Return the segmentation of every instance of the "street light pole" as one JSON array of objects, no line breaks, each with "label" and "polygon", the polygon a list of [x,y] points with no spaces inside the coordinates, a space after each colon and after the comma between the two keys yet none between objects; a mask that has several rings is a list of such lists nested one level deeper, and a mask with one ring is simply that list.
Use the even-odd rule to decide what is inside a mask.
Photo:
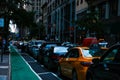
[{"label": "street light pole", "polygon": [[70,0],[70,32],[69,30],[70,42],[71,40],[71,33],[72,21],[72,9],[73,11],[72,6],[73,8],[72,1],[74,0]]},{"label": "street light pole", "polygon": [[[74,24],[74,43],[76,43],[76,27],[77,27],[75,23]],[[76,21],[77,20],[76,7],[76,0],[75,1],[75,13],[74,17],[75,15],[74,20]]]}]

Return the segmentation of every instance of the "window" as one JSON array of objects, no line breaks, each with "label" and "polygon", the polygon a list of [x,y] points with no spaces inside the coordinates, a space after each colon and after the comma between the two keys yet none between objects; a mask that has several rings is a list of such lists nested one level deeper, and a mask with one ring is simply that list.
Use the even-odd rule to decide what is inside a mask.
[{"label": "window", "polygon": [[64,0],[61,0],[61,4],[62,4]]},{"label": "window", "polygon": [[118,48],[111,49],[107,54],[108,54],[104,59],[103,61],[105,62],[109,62],[114,61],[114,60],[117,56],[116,55],[120,54],[119,51],[120,53],[120,48],[116,47]]},{"label": "window", "polygon": [[99,6],[99,15],[102,20],[103,18],[104,20],[105,16],[106,4],[104,3],[100,5]]},{"label": "window", "polygon": [[118,10],[118,0],[111,0],[109,1],[110,7],[110,17],[114,17],[117,16]]},{"label": "window", "polygon": [[77,6],[79,6],[79,0],[77,0]]},{"label": "window", "polygon": [[83,1],[84,0],[81,0],[80,4],[81,3],[82,5]]},{"label": "window", "polygon": [[75,58],[79,57],[79,53],[78,49],[73,49],[69,51],[65,57],[68,58]]},{"label": "window", "polygon": [[68,51],[68,47],[55,47],[54,49],[54,53],[67,53]]},{"label": "window", "polygon": [[82,50],[84,57],[92,57],[92,55],[91,55],[89,50]]}]

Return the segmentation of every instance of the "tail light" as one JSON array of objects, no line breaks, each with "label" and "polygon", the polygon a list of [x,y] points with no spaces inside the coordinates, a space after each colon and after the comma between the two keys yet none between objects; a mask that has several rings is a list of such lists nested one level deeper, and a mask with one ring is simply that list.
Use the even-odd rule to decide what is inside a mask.
[{"label": "tail light", "polygon": [[51,58],[54,59],[58,59],[58,61],[61,57],[60,56],[52,55]]},{"label": "tail light", "polygon": [[79,63],[85,67],[87,67],[91,65],[93,63],[91,62],[81,62]]}]

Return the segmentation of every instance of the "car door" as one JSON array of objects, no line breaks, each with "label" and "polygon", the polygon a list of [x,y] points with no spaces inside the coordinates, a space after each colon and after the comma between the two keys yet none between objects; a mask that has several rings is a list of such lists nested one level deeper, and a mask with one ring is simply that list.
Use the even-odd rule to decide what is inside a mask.
[{"label": "car door", "polygon": [[75,62],[77,62],[77,59],[79,55],[78,50],[79,49],[73,49],[69,51],[65,56],[63,60],[61,66],[62,64],[61,68],[63,71],[63,75],[65,75],[69,77],[72,77],[72,71],[75,65]]},{"label": "car door", "polygon": [[114,46],[116,47],[111,47],[113,48],[109,49],[109,51],[107,51],[101,59],[100,63],[97,65],[96,64],[96,68],[94,70],[94,74],[98,80],[100,79],[101,80],[101,79],[104,80],[120,80],[120,76],[119,78],[120,74],[120,46]]}]

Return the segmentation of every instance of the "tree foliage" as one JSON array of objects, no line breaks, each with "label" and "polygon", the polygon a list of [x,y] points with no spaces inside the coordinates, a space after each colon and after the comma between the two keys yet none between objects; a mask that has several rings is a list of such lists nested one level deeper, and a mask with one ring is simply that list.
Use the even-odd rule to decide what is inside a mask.
[{"label": "tree foliage", "polygon": [[31,11],[32,12],[28,12],[24,9],[23,8],[23,4],[27,4],[25,3],[30,4],[28,3],[23,0],[11,0],[13,1],[9,0],[2,0],[2,3],[0,3],[5,5],[1,8],[5,8],[4,9],[5,14],[3,15],[7,16],[8,19],[11,19],[15,21],[15,24],[16,22],[19,28],[20,26],[23,27],[29,27],[34,24],[34,15],[35,13]]},{"label": "tree foliage", "polygon": [[94,33],[94,32],[98,34],[104,33],[103,32],[103,27],[102,26],[104,25],[100,19],[99,18],[99,13],[97,11],[90,9],[88,9],[88,13],[87,11],[84,15],[82,15],[80,19],[76,21],[76,25],[77,23],[78,27],[85,28],[86,32],[89,31],[90,33]]}]

